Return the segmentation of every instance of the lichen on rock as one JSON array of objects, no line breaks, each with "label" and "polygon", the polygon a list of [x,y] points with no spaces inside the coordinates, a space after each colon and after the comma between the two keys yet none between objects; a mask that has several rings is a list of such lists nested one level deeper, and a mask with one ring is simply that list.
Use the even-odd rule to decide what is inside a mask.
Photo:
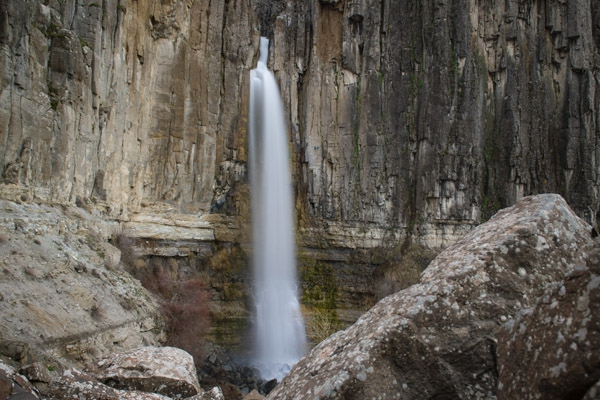
[{"label": "lichen on rock", "polygon": [[[539,195],[525,198],[513,207],[501,211],[490,220],[441,253],[424,271],[419,283],[385,298],[368,311],[352,326],[333,335],[321,343],[306,357],[299,362],[268,397],[275,399],[340,399],[348,397],[375,398],[383,395],[408,399],[434,398],[442,395],[454,398],[494,398],[498,381],[496,354],[501,327],[523,308],[534,304],[550,285],[563,279],[566,274],[584,261],[591,246],[591,228],[576,216],[561,197],[556,195]],[[538,246],[542,242],[552,243],[552,246]]]}]

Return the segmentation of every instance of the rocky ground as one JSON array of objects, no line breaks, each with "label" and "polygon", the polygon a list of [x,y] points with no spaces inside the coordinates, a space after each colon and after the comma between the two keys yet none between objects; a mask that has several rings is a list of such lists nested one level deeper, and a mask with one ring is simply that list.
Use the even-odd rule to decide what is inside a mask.
[{"label": "rocky ground", "polygon": [[[166,398],[164,393],[160,396],[137,394],[133,397],[109,385],[116,380],[98,373],[90,374],[91,364],[103,359],[113,365],[120,365],[123,370],[137,368],[122,366],[123,362],[104,359],[136,348],[161,345],[166,339],[166,329],[158,300],[124,269],[121,251],[108,242],[121,233],[120,223],[74,206],[52,206],[1,200],[0,206],[0,357],[3,361],[1,377],[4,383],[12,382],[10,391],[24,391],[40,397],[55,398],[83,395],[95,398]],[[263,382],[254,370],[235,360],[223,348],[205,343],[203,367],[196,372],[196,366],[180,353],[176,358],[179,363],[186,363],[195,379],[193,396],[201,392],[197,372],[203,385],[223,386],[226,398],[239,398],[253,391],[265,393],[275,384]],[[149,370],[148,363],[142,360],[141,370]],[[93,394],[78,391],[87,386]],[[224,396],[220,390],[218,395],[207,392],[206,396]],[[181,380],[176,376],[168,379],[177,383]],[[174,364],[171,357],[165,368]],[[186,394],[181,390],[175,398]]]},{"label": "rocky ground", "polygon": [[[0,339],[7,347],[12,342],[26,342],[32,357],[50,358],[58,371],[63,364],[81,366],[117,351],[145,345],[158,345],[164,338],[164,325],[155,300],[137,281],[119,267],[120,251],[108,243],[107,238],[117,227],[74,207],[56,207],[0,201],[0,316]],[[31,356],[23,353],[24,360]]]},{"label": "rocky ground", "polygon": [[55,207],[0,201],[0,259],[3,267],[0,277],[0,398],[95,399],[261,399],[265,393],[271,399],[424,398],[480,399],[597,399],[600,376],[600,321],[598,315],[600,245],[593,229],[577,217],[559,195],[541,195],[526,198],[501,212],[440,254],[425,270],[419,283],[389,296],[365,313],[354,325],[327,338],[302,360],[281,383],[262,381],[253,369],[217,346],[206,343],[199,369],[190,354],[173,347],[163,347],[165,329],[156,300],[120,266],[120,251],[106,242],[116,232],[116,226],[75,207]]}]

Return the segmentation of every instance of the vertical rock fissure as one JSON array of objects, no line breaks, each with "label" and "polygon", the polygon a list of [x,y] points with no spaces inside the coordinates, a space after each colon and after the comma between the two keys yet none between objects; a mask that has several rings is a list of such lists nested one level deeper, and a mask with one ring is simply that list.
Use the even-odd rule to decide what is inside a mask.
[{"label": "vertical rock fissure", "polygon": [[[360,127],[361,111],[361,75],[359,74],[357,78],[356,87],[356,91],[355,108],[354,112],[355,116],[355,120],[353,126],[353,160],[355,171],[354,170],[355,180],[355,191],[354,195],[357,202],[361,197],[362,188],[361,179],[361,152],[360,133],[361,125]],[[356,203],[357,209],[360,207],[360,203]]]}]

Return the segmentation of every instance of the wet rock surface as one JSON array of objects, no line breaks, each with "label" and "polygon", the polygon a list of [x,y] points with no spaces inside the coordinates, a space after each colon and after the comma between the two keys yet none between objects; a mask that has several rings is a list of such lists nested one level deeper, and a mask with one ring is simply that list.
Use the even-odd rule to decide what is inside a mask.
[{"label": "wet rock surface", "polygon": [[279,383],[275,380],[265,380],[260,376],[259,372],[252,364],[248,356],[239,356],[231,354],[231,352],[222,347],[209,343],[205,343],[204,352],[205,357],[198,369],[198,375],[201,386],[206,387],[219,386],[223,391],[227,399],[235,399],[247,396],[254,392],[258,395],[263,397],[271,391]]},{"label": "wet rock surface", "polygon": [[576,216],[561,197],[556,195],[539,195],[525,198],[512,207],[501,211],[490,220],[441,253],[422,274],[420,283],[383,299],[349,328],[335,334],[320,344],[305,358],[300,361],[268,397],[272,399],[327,399],[388,397],[410,399],[437,398],[494,398],[498,384],[497,347],[501,327],[522,309],[533,305],[553,283],[562,281],[566,274],[584,263],[592,243],[591,228]]}]

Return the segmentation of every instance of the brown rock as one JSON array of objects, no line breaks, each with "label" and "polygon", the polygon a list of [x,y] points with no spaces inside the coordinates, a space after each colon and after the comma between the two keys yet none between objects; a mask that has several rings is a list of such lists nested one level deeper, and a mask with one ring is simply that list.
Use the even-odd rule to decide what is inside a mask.
[{"label": "brown rock", "polygon": [[19,373],[25,376],[29,381],[33,381],[46,383],[50,383],[52,379],[48,370],[44,365],[38,362],[26,365],[19,369]]},{"label": "brown rock", "polygon": [[265,399],[265,397],[259,393],[255,388],[254,390],[253,390],[245,396],[244,396],[243,400],[261,400]]},{"label": "brown rock", "polygon": [[16,369],[6,363],[0,359],[0,399],[21,399],[26,400],[35,399],[39,399],[38,392],[36,388],[23,376],[17,373]]},{"label": "brown rock", "polygon": [[0,399],[7,399],[11,393],[12,389],[12,381],[8,376],[7,377],[3,371],[0,371]]}]

